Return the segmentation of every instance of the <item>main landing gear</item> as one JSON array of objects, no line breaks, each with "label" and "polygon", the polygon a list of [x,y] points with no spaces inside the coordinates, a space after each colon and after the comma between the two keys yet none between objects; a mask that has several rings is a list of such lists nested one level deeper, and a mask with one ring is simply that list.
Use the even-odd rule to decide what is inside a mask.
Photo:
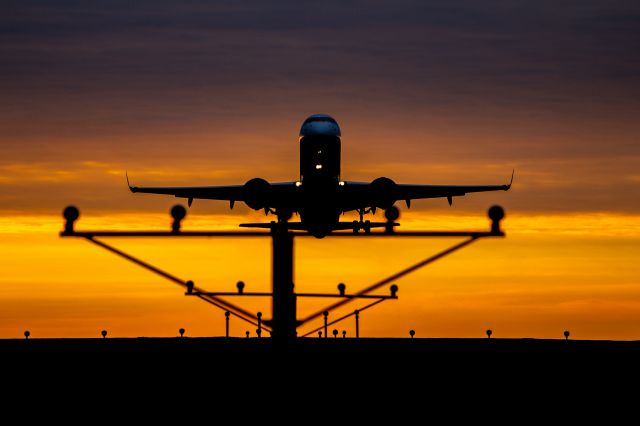
[{"label": "main landing gear", "polygon": [[360,209],[358,210],[360,221],[353,220],[353,233],[357,234],[360,230],[364,230],[364,234],[370,234],[371,230],[371,221],[369,220],[363,221],[364,214],[370,213],[375,214],[376,210],[375,206],[367,209]]}]

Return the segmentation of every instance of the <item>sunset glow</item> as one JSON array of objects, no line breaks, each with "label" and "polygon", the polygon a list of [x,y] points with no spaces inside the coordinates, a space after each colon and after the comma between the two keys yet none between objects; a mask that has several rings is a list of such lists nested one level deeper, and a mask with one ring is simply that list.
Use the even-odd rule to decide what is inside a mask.
[{"label": "sunset glow", "polygon": [[[481,337],[489,327],[496,337],[562,338],[564,329],[577,339],[640,339],[640,53],[639,6],[633,2],[533,3],[512,8],[500,3],[382,2],[362,13],[358,5],[327,2],[311,11],[296,2],[219,4],[190,0],[178,4],[144,1],[126,7],[92,2],[71,6],[53,1],[37,6],[16,1],[0,19],[0,149],[0,338],[19,338],[27,328],[36,337],[96,337],[103,328],[112,336],[174,336],[182,326],[191,337],[224,334],[224,312],[183,293],[183,289],[80,239],[60,239],[63,207],[73,204],[81,210],[78,230],[170,229],[169,207],[186,200],[128,192],[124,173],[136,185],[239,185],[256,176],[275,182],[299,180],[297,133],[304,117],[321,112],[333,115],[342,127],[342,180],[367,182],[384,175],[399,183],[452,184],[505,184],[515,168],[514,186],[509,192],[474,194],[457,198],[413,201],[409,210],[401,202],[400,230],[488,230],[487,208],[495,203],[505,207],[504,239],[484,239],[397,282],[400,300],[387,302],[362,314],[361,335],[403,337],[413,328],[419,337]],[[304,239],[296,239],[296,290],[310,292],[333,292],[340,281],[354,292],[459,241],[452,239]],[[109,239],[115,246],[209,290],[232,291],[240,279],[253,291],[270,291],[270,240],[269,239]],[[235,229],[239,223],[274,220],[239,203],[230,211],[228,202],[195,200],[183,225],[190,230]],[[246,298],[243,307],[270,316],[269,300]],[[324,307],[326,300],[299,300],[299,317]],[[253,326],[232,319],[231,335],[241,336]],[[360,307],[356,301],[331,315],[336,317]],[[337,325],[353,334],[352,320]],[[318,320],[301,328],[301,334],[321,324]]]}]

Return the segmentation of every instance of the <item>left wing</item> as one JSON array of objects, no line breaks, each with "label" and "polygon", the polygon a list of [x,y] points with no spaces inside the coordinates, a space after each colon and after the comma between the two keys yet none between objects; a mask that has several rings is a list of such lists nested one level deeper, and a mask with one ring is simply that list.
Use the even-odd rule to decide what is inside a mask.
[{"label": "left wing", "polygon": [[373,207],[385,208],[389,207],[399,200],[403,200],[410,206],[410,200],[432,198],[446,198],[451,206],[453,197],[463,196],[468,193],[494,191],[507,191],[511,188],[514,174],[512,173],[509,184],[503,185],[428,185],[398,184],[387,178],[379,178],[370,183],[366,182],[346,182],[342,188],[344,211]]}]

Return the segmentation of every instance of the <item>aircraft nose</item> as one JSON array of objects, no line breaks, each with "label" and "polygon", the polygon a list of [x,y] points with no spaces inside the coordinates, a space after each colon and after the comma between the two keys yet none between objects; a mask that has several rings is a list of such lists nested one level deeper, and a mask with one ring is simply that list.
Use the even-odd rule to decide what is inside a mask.
[{"label": "aircraft nose", "polygon": [[309,136],[316,136],[320,135],[341,137],[341,132],[337,122],[331,116],[324,114],[316,114],[307,118],[303,123],[300,132],[300,137]]}]

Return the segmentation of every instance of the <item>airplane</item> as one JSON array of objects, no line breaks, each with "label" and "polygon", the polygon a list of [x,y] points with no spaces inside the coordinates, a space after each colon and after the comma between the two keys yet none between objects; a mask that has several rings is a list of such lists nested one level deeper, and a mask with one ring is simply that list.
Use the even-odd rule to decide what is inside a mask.
[{"label": "airplane", "polygon": [[[258,177],[248,180],[244,185],[180,187],[140,187],[130,185],[127,177],[127,183],[131,192],[138,193],[164,194],[187,199],[190,207],[194,199],[227,200],[232,210],[236,202],[243,202],[251,209],[264,210],[266,215],[273,214],[277,216],[278,224],[286,224],[287,229],[306,231],[317,238],[322,238],[337,230],[353,230],[354,234],[362,230],[368,234],[373,227],[386,227],[390,223],[375,223],[363,220],[366,213],[375,214],[376,209],[389,210],[398,200],[404,200],[408,209],[413,199],[446,198],[451,206],[453,198],[474,192],[509,190],[513,181],[513,172],[508,185],[428,185],[398,184],[388,177],[379,177],[370,182],[342,181],[341,176],[341,130],[335,119],[327,114],[313,114],[304,121],[299,134],[300,152],[300,179],[293,182],[270,183],[266,180]],[[360,221],[339,222],[340,214],[354,210],[359,213]],[[256,224],[240,224],[240,226],[270,228],[273,224]],[[300,222],[288,222],[295,213],[300,215]]]}]

